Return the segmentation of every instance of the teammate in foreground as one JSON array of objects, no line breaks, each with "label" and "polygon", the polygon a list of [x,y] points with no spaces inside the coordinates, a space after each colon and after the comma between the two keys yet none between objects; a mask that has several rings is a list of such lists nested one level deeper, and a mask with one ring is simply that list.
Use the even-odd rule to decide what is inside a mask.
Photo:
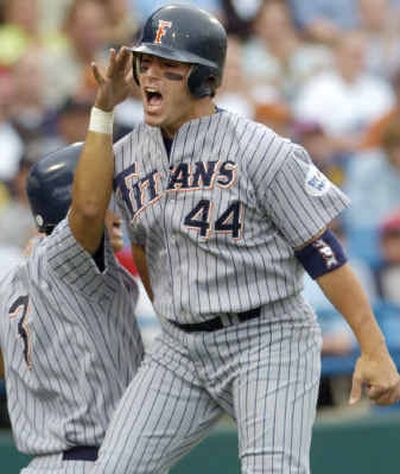
[{"label": "teammate in foreground", "polygon": [[[141,338],[134,315],[137,287],[129,275],[116,261],[108,238],[103,237],[106,199],[102,200],[101,191],[92,190],[90,207],[82,200],[79,192],[74,192],[69,215],[65,218],[71,202],[71,187],[75,168],[82,148],[82,144],[76,144],[49,155],[33,166],[27,181],[27,192],[38,230],[46,235],[33,245],[31,255],[0,282],[0,341],[4,357],[8,406],[14,437],[19,451],[35,456],[23,473],[82,473],[89,472],[114,409],[142,359],[143,349]],[[81,188],[81,170],[86,165],[83,161],[78,167],[75,188]],[[110,240],[119,235],[110,229]]]},{"label": "teammate in foreground", "polygon": [[225,30],[215,18],[192,6],[167,6],[156,11],[146,22],[140,42],[132,49],[134,78],[140,84],[146,121],[115,145],[113,155],[110,133],[113,108],[129,94],[132,55],[128,48],[112,51],[106,73],[92,65],[99,87],[83,157],[96,170],[103,169],[102,183],[109,188],[113,179],[119,204],[128,224],[136,263],[164,330],[123,397],[108,430],[93,473],[163,473],[205,436],[224,411],[232,415],[238,426],[242,473],[308,473],[310,444],[320,373],[320,332],[314,313],[301,296],[303,270],[308,271],[351,325],[362,351],[355,369],[351,401],[359,400],[364,383],[369,397],[380,405],[392,403],[398,398],[399,378],[365,295],[348,264],[340,244],[326,226],[349,204],[347,198],[315,168],[306,151],[264,126],[216,108],[213,97],[221,81],[226,47]]}]

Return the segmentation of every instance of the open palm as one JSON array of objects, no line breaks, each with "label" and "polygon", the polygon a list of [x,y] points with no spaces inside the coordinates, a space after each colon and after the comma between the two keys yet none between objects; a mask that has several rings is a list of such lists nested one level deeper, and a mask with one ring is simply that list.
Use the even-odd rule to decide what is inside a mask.
[{"label": "open palm", "polygon": [[110,111],[118,104],[124,101],[129,95],[132,85],[132,54],[126,47],[122,47],[117,53],[115,49],[110,49],[109,62],[104,73],[100,71],[95,62],[91,64],[93,74],[99,86],[96,97],[95,106],[105,111]]}]

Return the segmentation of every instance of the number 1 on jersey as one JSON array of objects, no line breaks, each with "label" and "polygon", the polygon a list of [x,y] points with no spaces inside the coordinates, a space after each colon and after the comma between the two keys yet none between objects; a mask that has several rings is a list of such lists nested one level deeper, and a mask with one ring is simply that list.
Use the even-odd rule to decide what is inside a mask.
[{"label": "number 1 on jersey", "polygon": [[236,239],[240,237],[242,226],[240,219],[241,211],[241,205],[240,201],[235,201],[216,219],[212,230],[210,223],[213,204],[208,200],[200,200],[196,206],[188,213],[184,220],[184,224],[189,228],[197,230],[202,237],[208,238],[211,230],[217,233],[231,234],[232,238]]}]

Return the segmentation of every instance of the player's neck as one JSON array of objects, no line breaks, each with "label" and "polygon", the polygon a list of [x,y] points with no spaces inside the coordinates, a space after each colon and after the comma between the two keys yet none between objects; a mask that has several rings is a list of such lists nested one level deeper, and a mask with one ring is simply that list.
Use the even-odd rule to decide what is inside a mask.
[{"label": "player's neck", "polygon": [[216,107],[213,100],[209,97],[196,101],[195,105],[192,111],[184,117],[178,122],[170,126],[161,127],[164,136],[169,139],[173,139],[176,134],[181,127],[186,123],[193,120],[212,115],[216,112]]}]

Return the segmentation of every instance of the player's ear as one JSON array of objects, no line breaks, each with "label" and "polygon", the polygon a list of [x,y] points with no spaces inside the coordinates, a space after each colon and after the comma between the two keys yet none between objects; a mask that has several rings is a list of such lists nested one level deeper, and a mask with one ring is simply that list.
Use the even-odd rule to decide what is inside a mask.
[{"label": "player's ear", "polygon": [[134,54],[133,56],[132,67],[133,77],[135,81],[138,86],[140,85],[139,78],[141,63],[141,55],[137,54]]}]

